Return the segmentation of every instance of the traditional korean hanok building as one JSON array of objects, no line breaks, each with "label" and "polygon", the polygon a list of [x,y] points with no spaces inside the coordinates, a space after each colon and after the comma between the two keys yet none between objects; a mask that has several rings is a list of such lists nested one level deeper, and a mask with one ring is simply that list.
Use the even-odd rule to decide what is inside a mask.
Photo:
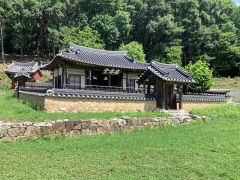
[{"label": "traditional korean hanok building", "polygon": [[35,81],[40,79],[42,75],[38,65],[38,63],[34,62],[25,63],[13,61],[11,65],[8,66],[5,70],[5,72],[10,79],[11,77],[12,82],[11,83],[11,89],[15,89],[16,82],[20,82],[21,85],[19,86],[24,86],[24,82],[35,82]]},{"label": "traditional korean hanok building", "polygon": [[[172,65],[164,64],[153,61],[150,63],[141,63],[128,57],[124,51],[115,51],[99,50],[80,46],[70,43],[68,51],[64,52],[62,51],[49,63],[42,67],[42,69],[52,71],[53,77],[52,89],[49,84],[45,91],[36,89],[33,84],[28,87],[19,89],[20,99],[32,102],[49,112],[55,112],[66,111],[70,112],[85,111],[99,112],[108,111],[135,111],[154,110],[159,107],[168,109],[177,107],[176,93],[174,87],[176,85],[181,85],[195,82],[191,76],[179,68],[176,64]],[[181,100],[181,94],[179,99]]]}]

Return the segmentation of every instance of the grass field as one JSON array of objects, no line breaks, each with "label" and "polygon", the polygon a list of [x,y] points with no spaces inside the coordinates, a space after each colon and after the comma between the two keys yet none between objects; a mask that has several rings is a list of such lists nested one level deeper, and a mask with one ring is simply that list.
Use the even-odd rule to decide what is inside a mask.
[{"label": "grass field", "polygon": [[[81,112],[77,113],[47,113],[38,109],[37,109],[30,104],[28,103],[24,103],[20,100],[16,99],[16,98],[9,94],[5,95],[7,96],[0,96],[0,120],[9,121],[22,121],[20,120],[41,121],[45,120],[49,121],[56,120],[70,119],[68,120],[81,119],[94,119],[101,120],[113,118],[119,118],[123,116],[136,117],[158,117],[163,116],[165,117],[170,116],[169,115],[159,111],[151,112],[153,111],[139,112],[116,112],[94,113]],[[2,91],[5,93],[9,93],[9,91]]]},{"label": "grass field", "polygon": [[6,69],[6,65],[4,66],[5,65],[0,64],[0,90],[1,90],[5,89],[3,90],[9,89],[11,85],[11,81],[4,72],[5,67]]},{"label": "grass field", "polygon": [[212,89],[224,89],[228,90],[226,89],[231,90],[240,90],[240,77],[231,78],[227,78],[221,77],[223,78],[214,78],[214,87],[213,85]]},{"label": "grass field", "polygon": [[92,136],[82,136],[71,138],[67,138],[47,139],[0,143],[0,179],[104,179],[197,179],[238,179],[240,176],[240,107],[229,104],[223,106],[193,111],[199,115],[204,115],[209,114],[218,115],[218,117],[204,122],[197,121],[189,125],[169,126],[164,126],[157,129],[150,129],[128,133],[108,134]]}]

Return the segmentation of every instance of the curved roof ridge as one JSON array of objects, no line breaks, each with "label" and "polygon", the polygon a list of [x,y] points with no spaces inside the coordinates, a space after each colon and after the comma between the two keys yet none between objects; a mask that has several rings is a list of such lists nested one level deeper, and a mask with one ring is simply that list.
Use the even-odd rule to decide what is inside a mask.
[{"label": "curved roof ridge", "polygon": [[69,44],[69,48],[70,50],[74,49],[75,51],[79,50],[81,52],[89,52],[93,53],[106,55],[113,56],[127,56],[127,52],[125,51],[114,51],[106,50],[91,48],[78,45],[75,44],[70,42]]},{"label": "curved roof ridge", "polygon": [[21,72],[32,72],[30,73],[36,72],[39,68],[38,63],[36,62],[28,62],[26,63],[22,62],[12,61],[12,64],[11,64],[3,71],[8,72],[16,73]]},{"label": "curved roof ridge", "polygon": [[164,76],[168,75],[170,73],[168,72],[163,69],[160,69],[162,68],[157,65],[159,64],[156,64],[156,61],[152,61],[151,64],[151,69],[152,67],[156,69],[162,73],[163,73]]},{"label": "curved roof ridge", "polygon": [[184,75],[190,79],[194,77],[190,74],[184,71],[180,68],[176,68],[176,70]]},{"label": "curved roof ridge", "polygon": [[12,61],[12,64],[19,65],[30,66],[34,66],[38,63],[33,61],[31,62],[25,62],[27,63],[23,62]]},{"label": "curved roof ridge", "polygon": [[151,63],[161,67],[168,68],[178,68],[178,64],[177,63],[173,64],[168,64],[159,62],[152,60]]}]

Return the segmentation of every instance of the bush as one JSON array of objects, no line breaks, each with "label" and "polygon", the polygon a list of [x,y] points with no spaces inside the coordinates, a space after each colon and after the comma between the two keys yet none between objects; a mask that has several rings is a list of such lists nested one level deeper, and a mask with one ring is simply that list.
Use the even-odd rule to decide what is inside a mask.
[{"label": "bush", "polygon": [[193,77],[196,82],[195,84],[187,85],[185,91],[188,92],[196,93],[200,93],[204,91],[209,90],[213,84],[214,80],[213,79],[213,71],[209,68],[209,64],[203,61],[199,60],[194,64],[193,65],[191,61],[185,68],[185,69],[189,74],[193,75]]}]

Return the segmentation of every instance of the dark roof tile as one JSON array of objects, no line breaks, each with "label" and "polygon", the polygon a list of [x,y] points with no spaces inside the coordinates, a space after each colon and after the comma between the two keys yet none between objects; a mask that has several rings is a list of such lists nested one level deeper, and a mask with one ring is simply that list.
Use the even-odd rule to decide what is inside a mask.
[{"label": "dark roof tile", "polygon": [[139,82],[142,82],[146,77],[146,73],[150,72],[149,71],[162,80],[165,81],[185,83],[195,83],[195,81],[192,76],[181,69],[179,68],[177,64],[168,64],[160,63],[155,61],[151,61],[150,65],[148,66],[148,70],[144,72],[141,76],[139,80]]},{"label": "dark roof tile", "polygon": [[[229,100],[229,97],[218,95],[219,96],[205,95],[183,95],[182,99],[184,100],[182,101],[195,101],[199,102],[197,101],[210,102],[225,102]],[[179,100],[179,95],[177,95],[177,100]]]},{"label": "dark roof tile", "polygon": [[20,73],[18,72],[24,73],[22,72],[29,73],[33,73],[37,71],[39,69],[38,64],[39,63],[33,62],[27,63],[17,62],[13,61],[11,65],[8,66],[5,70],[6,73]]},{"label": "dark roof tile", "polygon": [[67,52],[60,51],[57,55],[53,60],[52,62],[43,67],[43,69],[47,69],[52,67],[52,64],[56,61],[57,57],[61,57],[65,59],[85,64],[96,65],[100,66],[116,68],[129,69],[136,69],[143,70],[147,69],[148,64],[146,63],[142,63],[135,61],[135,60],[128,57],[127,56],[125,51],[114,51],[100,50],[81,46],[71,43],[70,42],[69,47],[69,48]]}]

